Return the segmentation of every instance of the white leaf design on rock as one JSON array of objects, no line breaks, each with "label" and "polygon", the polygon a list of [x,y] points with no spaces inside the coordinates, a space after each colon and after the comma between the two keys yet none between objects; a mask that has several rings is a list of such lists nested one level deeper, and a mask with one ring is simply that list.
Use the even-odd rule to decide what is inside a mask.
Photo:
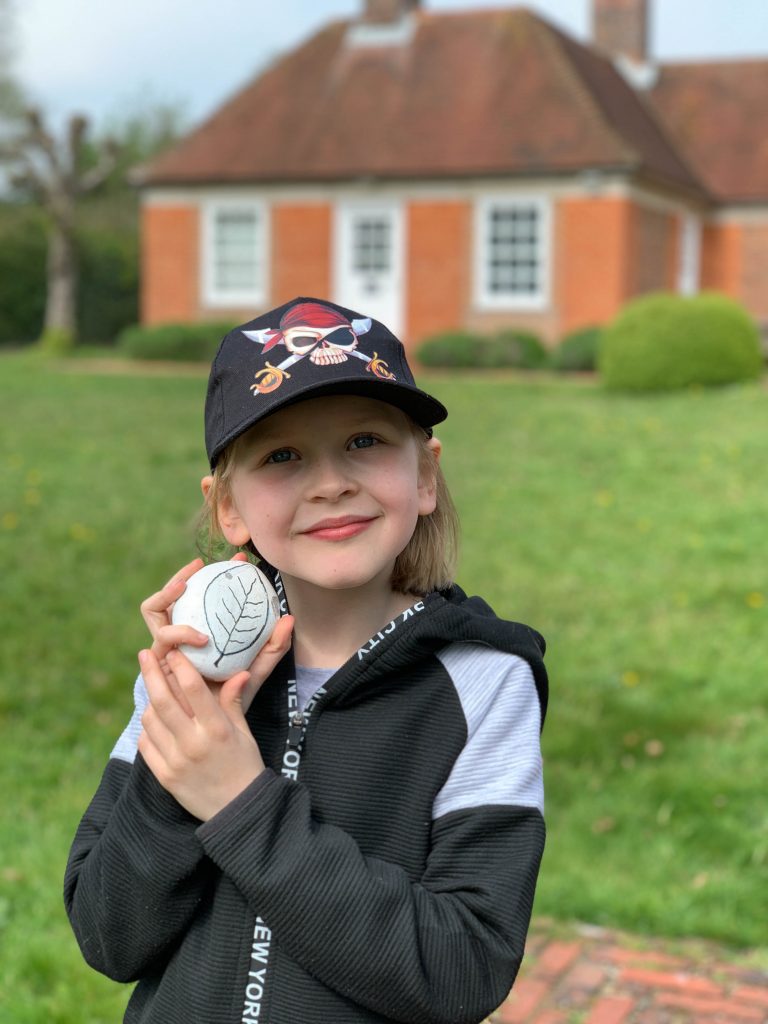
[{"label": "white leaf design on rock", "polygon": [[241,566],[229,567],[214,578],[207,586],[204,597],[204,608],[210,635],[219,656],[214,663],[217,667],[224,657],[242,652],[255,644],[263,632],[268,620],[268,596],[262,580],[246,562]]}]

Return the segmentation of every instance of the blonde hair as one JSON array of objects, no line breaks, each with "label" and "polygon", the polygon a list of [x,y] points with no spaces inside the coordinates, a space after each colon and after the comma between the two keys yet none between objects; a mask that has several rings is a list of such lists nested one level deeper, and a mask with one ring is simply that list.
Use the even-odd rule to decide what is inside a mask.
[{"label": "blonde hair", "polygon": [[[395,561],[391,581],[392,589],[398,593],[423,595],[433,590],[444,590],[453,582],[458,554],[459,528],[458,515],[436,455],[430,447],[423,429],[414,424],[413,431],[419,450],[419,470],[422,475],[434,474],[436,490],[436,505],[432,513],[419,516],[411,539]],[[232,442],[219,457],[199,520],[199,547],[204,558],[211,560],[227,558],[237,549],[225,541],[219,522],[219,504],[223,497],[231,497],[231,478],[243,440],[242,434]],[[243,548],[259,560],[264,560],[250,540]]]}]

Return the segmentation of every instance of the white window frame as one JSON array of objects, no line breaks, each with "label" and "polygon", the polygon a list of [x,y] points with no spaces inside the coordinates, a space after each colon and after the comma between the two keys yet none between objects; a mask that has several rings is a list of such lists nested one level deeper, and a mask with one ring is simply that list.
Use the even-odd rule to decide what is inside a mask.
[{"label": "white window frame", "polygon": [[[230,307],[261,305],[265,303],[268,295],[269,263],[269,232],[268,209],[266,203],[252,199],[232,197],[207,201],[202,207],[202,239],[201,249],[202,295],[204,305],[210,307]],[[240,211],[256,216],[257,229],[254,244],[254,255],[256,264],[260,271],[258,279],[248,288],[223,289],[217,284],[215,260],[217,223],[219,215],[223,212],[230,213]]]},{"label": "white window frame", "polygon": [[701,223],[700,218],[693,214],[687,213],[681,216],[679,239],[679,254],[677,280],[677,290],[680,295],[687,296],[698,294],[700,288],[701,238]]},{"label": "white window frame", "polygon": [[[474,289],[476,306],[482,310],[542,310],[548,308],[550,301],[551,257],[552,250],[551,237],[551,200],[540,195],[516,193],[502,193],[480,197],[475,206],[475,230]],[[532,207],[537,211],[540,228],[538,257],[539,263],[538,288],[528,293],[501,294],[490,289],[489,259],[491,218],[493,211],[500,209],[508,210]]]}]

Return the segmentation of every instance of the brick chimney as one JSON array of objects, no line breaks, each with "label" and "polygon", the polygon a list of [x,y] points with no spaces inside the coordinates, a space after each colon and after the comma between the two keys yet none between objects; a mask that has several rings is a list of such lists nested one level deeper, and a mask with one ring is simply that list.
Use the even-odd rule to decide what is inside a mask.
[{"label": "brick chimney", "polygon": [[638,64],[645,64],[648,59],[648,0],[593,0],[592,16],[593,30],[593,39],[596,46],[613,57],[622,57]]},{"label": "brick chimney", "polygon": [[416,10],[420,5],[420,0],[365,0],[362,21],[371,24],[383,24],[399,22],[408,14]]}]

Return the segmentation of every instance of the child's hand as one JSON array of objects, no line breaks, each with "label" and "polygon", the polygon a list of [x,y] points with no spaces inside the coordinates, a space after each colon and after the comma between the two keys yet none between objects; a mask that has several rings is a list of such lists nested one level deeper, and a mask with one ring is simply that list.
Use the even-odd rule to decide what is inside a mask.
[{"label": "child's hand", "polygon": [[246,673],[239,673],[223,684],[218,697],[180,651],[168,651],[167,659],[176,684],[183,695],[184,704],[171,685],[156,656],[150,651],[140,651],[139,659],[150,702],[142,717],[143,731],[138,742],[138,749],[157,780],[191,814],[204,822],[216,814],[262,773],[264,766],[258,747],[245,721],[241,705],[241,694],[251,677]]},{"label": "child's hand", "polygon": [[[210,643],[210,638],[191,627],[182,624],[174,625],[171,621],[171,611],[175,602],[183,593],[190,577],[203,567],[203,560],[198,558],[189,563],[177,572],[161,590],[147,598],[140,606],[142,615],[148,627],[153,639],[151,650],[159,662],[168,681],[187,714],[191,711],[175,678],[167,657],[169,652],[182,644],[203,647]],[[247,556],[240,552],[233,556],[233,560],[247,561]]]},{"label": "child's hand", "polygon": [[287,615],[279,620],[269,640],[259,653],[248,671],[239,673],[222,684],[212,684],[205,681],[182,653],[174,649],[166,654],[167,667],[163,668],[153,651],[140,651],[139,659],[150,702],[142,717],[143,730],[137,747],[156,778],[190,813],[204,821],[218,812],[265,770],[258,747],[245,719],[245,714],[255,694],[289,648],[294,618]]}]

